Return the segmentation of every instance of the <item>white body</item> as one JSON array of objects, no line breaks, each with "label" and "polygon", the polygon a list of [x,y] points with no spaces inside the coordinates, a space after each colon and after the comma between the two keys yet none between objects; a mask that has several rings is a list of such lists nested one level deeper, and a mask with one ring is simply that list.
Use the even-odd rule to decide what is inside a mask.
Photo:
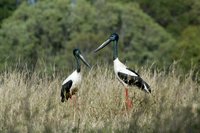
[{"label": "white body", "polygon": [[124,81],[119,78],[118,73],[119,72],[125,73],[125,74],[137,77],[139,76],[137,75],[136,74],[132,72],[125,68],[127,68],[127,66],[126,66],[122,63],[120,62],[118,58],[117,57],[114,61],[114,70],[115,74],[121,83],[126,87],[127,87],[129,86],[125,83],[124,82]]},{"label": "white body", "polygon": [[[127,65],[126,67],[123,63],[120,62],[118,58],[117,57],[114,61],[114,70],[115,74],[121,83],[126,87],[130,86],[129,85],[125,83],[122,79],[119,78],[118,73],[119,72],[132,76],[140,78],[137,74],[127,69]],[[148,92],[149,92],[149,90],[147,86],[145,85],[147,84],[143,84],[144,86],[144,90]]]},{"label": "white body", "polygon": [[62,84],[63,85],[69,81],[70,80],[72,80],[72,85],[70,89],[70,94],[72,94],[73,89],[76,89],[81,82],[82,77],[80,72],[76,72],[78,71],[76,70],[64,80]]}]

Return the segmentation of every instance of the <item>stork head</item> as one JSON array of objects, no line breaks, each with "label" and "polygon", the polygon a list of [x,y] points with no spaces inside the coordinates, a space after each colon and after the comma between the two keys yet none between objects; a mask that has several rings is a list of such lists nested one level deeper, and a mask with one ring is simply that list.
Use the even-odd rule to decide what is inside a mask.
[{"label": "stork head", "polygon": [[92,67],[89,65],[89,64],[81,54],[80,50],[76,48],[76,49],[73,50],[73,53],[75,57],[81,60],[82,60],[83,63],[90,68]]},{"label": "stork head", "polygon": [[108,38],[112,41],[118,41],[119,39],[119,37],[117,33],[115,33],[111,34],[112,35]]},{"label": "stork head", "polygon": [[109,44],[110,42],[114,41],[118,41],[119,39],[119,37],[117,33],[112,33],[114,34],[110,34],[112,35],[103,43],[95,50],[93,51],[96,52],[100,50]]}]

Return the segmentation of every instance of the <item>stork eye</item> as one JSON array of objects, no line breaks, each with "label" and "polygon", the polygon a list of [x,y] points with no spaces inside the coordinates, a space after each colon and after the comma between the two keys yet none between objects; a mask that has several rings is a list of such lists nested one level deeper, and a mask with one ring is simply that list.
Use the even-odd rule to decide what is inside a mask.
[{"label": "stork eye", "polygon": [[110,38],[111,40],[115,40],[115,36],[112,35]]},{"label": "stork eye", "polygon": [[80,53],[77,49],[76,54],[77,55],[81,54]]}]

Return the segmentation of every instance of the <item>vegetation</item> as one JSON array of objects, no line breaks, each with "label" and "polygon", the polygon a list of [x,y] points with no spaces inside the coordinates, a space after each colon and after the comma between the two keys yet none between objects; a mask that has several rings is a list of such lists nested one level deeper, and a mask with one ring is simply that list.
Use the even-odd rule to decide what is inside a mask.
[{"label": "vegetation", "polygon": [[[89,60],[94,63],[96,62],[95,58],[99,58],[99,62],[111,62],[112,58],[110,52],[111,47],[107,48],[107,50],[97,55],[90,54],[92,50],[93,50],[106,39],[113,32],[117,32],[120,36],[120,55],[121,59],[131,66],[139,65],[147,65],[153,62],[162,67],[163,65],[167,67],[175,61],[182,60],[180,66],[185,72],[190,70],[192,61],[192,65],[199,66],[199,53],[195,54],[192,52],[194,47],[197,52],[199,48],[198,29],[199,31],[199,11],[200,5],[197,0],[172,1],[170,0],[166,2],[160,1],[149,1],[145,0],[137,1],[115,1],[111,0],[107,1],[81,0],[75,1],[67,0],[49,1],[45,0],[43,1],[39,1],[35,4],[31,5],[26,1],[18,1],[21,3],[11,16],[7,19],[3,21],[0,31],[0,51],[1,55],[0,60],[0,71],[4,70],[7,66],[13,67],[20,61],[22,65],[27,64],[28,68],[31,70],[38,68],[48,63],[48,71],[50,71],[52,63],[57,70],[64,70],[71,69],[73,60],[72,58],[71,52],[73,48],[78,47],[83,51],[87,53]],[[189,36],[191,35],[192,29],[195,30],[193,36],[194,41],[190,42]],[[106,59],[102,58],[105,52],[109,52],[110,58]],[[188,60],[184,60],[184,56],[188,58]],[[191,47],[191,49],[186,49],[186,47]]]},{"label": "vegetation", "polygon": [[[200,50],[200,41],[199,37],[200,31],[200,0],[170,0],[166,1],[160,0],[155,1],[143,0],[50,0],[5,0],[1,0],[0,3],[0,118],[0,132],[62,132],[66,131],[73,132],[96,132],[100,131],[111,132],[128,132],[133,130],[136,132],[199,132],[200,114],[199,84]],[[112,32],[117,32],[119,35],[119,52],[120,60],[137,71],[141,72],[143,78],[149,82],[153,90],[152,94],[148,95],[134,88],[131,91],[131,97],[134,103],[134,107],[131,111],[127,112],[124,104],[123,87],[116,80],[110,69],[112,63],[112,46],[106,48],[98,54],[94,54],[93,50],[109,37]],[[74,58],[72,52],[73,48],[80,48],[82,53],[93,66],[93,68],[89,73],[85,71],[85,77],[78,93],[78,100],[77,107],[72,106],[70,101],[64,104],[60,102],[60,92],[61,82],[68,73],[72,71],[74,64]],[[171,64],[176,63],[175,67]],[[103,67],[102,64],[108,64]]]},{"label": "vegetation", "polygon": [[[46,64],[49,66],[54,65],[57,70],[71,70],[73,62],[71,52],[73,48],[78,47],[85,53],[89,55],[88,58],[94,65],[97,57],[99,62],[111,62],[112,58],[102,58],[103,52],[97,56],[90,53],[100,44],[113,32],[117,32],[120,36],[120,58],[130,66],[142,65],[146,65],[154,63],[161,67],[170,65],[175,61],[182,61],[179,65],[184,72],[189,71],[191,67],[191,61],[193,66],[199,66],[199,54],[195,54],[187,51],[198,51],[197,47],[199,43],[198,34],[197,30],[200,24],[199,17],[199,12],[200,4],[198,0],[194,0],[174,1],[170,0],[165,2],[159,1],[136,0],[133,2],[128,0],[124,1],[115,1],[111,0],[105,1],[83,0],[75,1],[67,0],[38,1],[33,5],[24,0],[20,0],[17,7],[17,3],[10,0],[2,3],[6,8],[1,7],[1,14],[9,14],[7,19],[1,15],[3,22],[0,29],[0,71],[3,71],[7,66],[11,66],[15,67],[16,62],[20,62],[23,67],[25,63],[31,71]],[[195,41],[190,42],[190,34],[194,31],[192,34]],[[110,47],[105,52],[111,57]],[[186,52],[185,47],[189,48]],[[186,61],[184,57],[188,57]],[[46,68],[49,70],[52,68]]]},{"label": "vegetation", "polygon": [[182,32],[181,38],[177,47],[177,48],[181,50],[178,55],[176,52],[174,56],[178,60],[179,58],[180,63],[183,67],[183,68],[187,70],[191,68],[192,67],[196,67],[197,70],[200,66],[200,53],[199,55],[200,47],[199,45],[200,39],[198,36],[200,33],[200,27],[198,26],[191,26],[187,28]]},{"label": "vegetation", "polygon": [[108,66],[98,66],[90,71],[84,71],[84,80],[79,89],[76,106],[73,106],[72,100],[70,100],[65,103],[60,103],[60,95],[61,81],[65,78],[58,75],[52,75],[52,79],[44,73],[39,75],[36,71],[30,76],[28,71],[18,72],[19,71],[5,72],[0,75],[0,106],[0,132],[99,132],[132,132],[130,131],[138,132],[199,132],[200,112],[200,104],[199,91],[200,85],[192,81],[192,72],[183,78],[180,78],[180,75],[176,73],[176,69],[172,66],[170,73],[166,75],[164,71],[155,71],[152,73],[150,69],[145,68],[139,69],[142,71],[141,76],[151,85],[152,93],[150,94],[145,93],[133,87],[129,89],[130,95],[133,101],[133,108],[129,111],[126,110],[124,99],[124,88],[118,81],[113,74],[113,72]]},{"label": "vegetation", "polygon": [[0,8],[1,6],[0,11],[0,26],[1,28],[1,24],[4,19],[11,15],[11,14],[16,8],[16,3],[12,0],[1,0],[0,3]]},{"label": "vegetation", "polygon": [[[23,2],[14,13],[12,16],[5,20],[0,31],[0,51],[2,55],[0,59],[1,64],[0,69],[3,70],[6,65],[13,66],[20,60],[21,64],[26,63],[30,69],[34,69],[36,67],[40,67],[42,62],[49,64],[55,64],[55,67],[60,70],[66,69],[66,66],[72,66],[71,52],[74,47],[79,47],[88,54],[106,39],[113,32],[117,32],[120,36],[120,49],[121,53],[127,53],[125,54],[120,54],[121,59],[125,61],[130,65],[136,65],[134,64],[142,65],[155,62],[159,65],[168,64],[168,65],[172,63],[174,59],[171,55],[174,49],[174,45],[176,44],[176,40],[151,18],[140,9],[137,3],[133,2],[126,3],[122,2],[104,1],[88,1],[82,0],[78,1],[73,5],[71,1],[61,0],[47,1],[39,1],[33,6]],[[90,55],[88,60],[96,61],[94,55]],[[99,61],[106,60],[102,58],[102,54],[101,53],[98,57]],[[109,57],[109,61],[113,60]],[[108,48],[106,52],[110,51]]]},{"label": "vegetation", "polygon": [[159,0],[155,1],[141,0],[133,0],[138,2],[143,10],[145,12],[155,19],[156,23],[157,22],[164,27],[166,27],[164,28],[175,36],[179,36],[181,33],[187,26],[192,25],[199,25],[200,23],[199,15],[198,15],[200,12],[199,10],[200,6],[200,2],[197,0],[175,0],[177,1],[169,0],[165,1]]}]

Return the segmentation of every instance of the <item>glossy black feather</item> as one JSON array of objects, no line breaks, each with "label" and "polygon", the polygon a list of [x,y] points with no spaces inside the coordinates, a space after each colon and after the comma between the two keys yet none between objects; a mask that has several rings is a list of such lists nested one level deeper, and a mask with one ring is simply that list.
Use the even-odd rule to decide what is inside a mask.
[{"label": "glossy black feather", "polygon": [[144,80],[143,82],[143,79],[139,76],[133,76],[120,72],[118,72],[118,75],[121,80],[123,80],[123,82],[130,86],[136,86],[141,89],[144,90],[145,85],[146,85],[149,91],[150,92],[151,92],[150,87]]},{"label": "glossy black feather", "polygon": [[[73,81],[72,83],[72,80],[70,80],[67,82],[63,85],[62,84],[61,93],[61,102],[64,102],[65,100],[65,96],[68,101],[68,98],[70,98],[70,89],[72,85]],[[66,97],[65,95],[66,93]]]},{"label": "glossy black feather", "polygon": [[132,72],[138,76],[140,77],[140,75],[136,72],[133,70],[129,68],[125,68],[128,70]]}]

